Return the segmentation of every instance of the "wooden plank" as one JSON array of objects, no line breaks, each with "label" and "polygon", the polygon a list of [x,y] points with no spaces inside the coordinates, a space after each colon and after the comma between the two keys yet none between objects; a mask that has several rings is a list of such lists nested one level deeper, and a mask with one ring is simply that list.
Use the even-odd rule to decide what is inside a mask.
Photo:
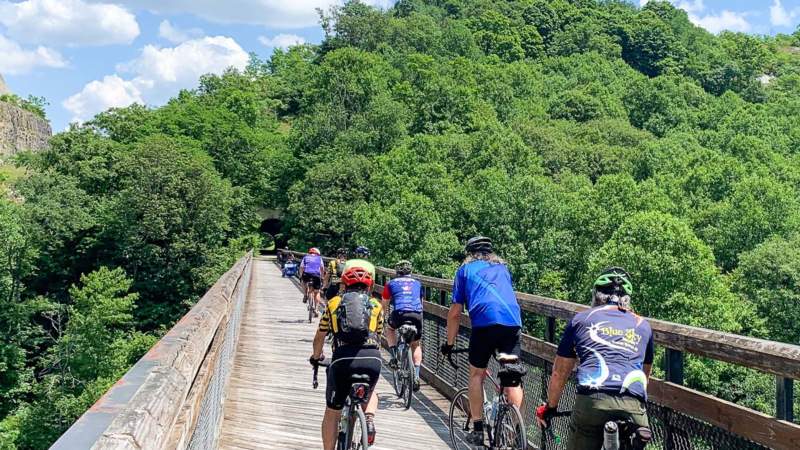
[{"label": "wooden plank", "polygon": [[[317,325],[305,321],[306,310],[296,286],[289,280],[281,277],[276,265],[265,261],[254,261],[252,294],[247,301],[227,397],[224,407],[224,415],[220,449],[298,449],[321,448],[320,425],[325,406],[324,398],[325,376],[320,372],[320,387],[316,391],[311,388],[311,368],[307,361],[311,351],[311,342]],[[379,409],[376,416],[377,440],[371,450],[386,450],[404,448],[449,449],[446,414],[433,405],[441,402],[442,396],[428,386],[424,386],[411,410],[403,411],[399,406],[385,372],[378,385]]]}]

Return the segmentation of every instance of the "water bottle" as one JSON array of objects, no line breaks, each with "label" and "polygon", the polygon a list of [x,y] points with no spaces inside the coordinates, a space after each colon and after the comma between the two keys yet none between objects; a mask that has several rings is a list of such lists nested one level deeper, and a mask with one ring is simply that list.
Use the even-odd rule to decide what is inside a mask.
[{"label": "water bottle", "polygon": [[487,400],[485,400],[483,406],[483,412],[484,422],[488,424],[492,423],[491,422],[491,417],[493,413],[493,407],[492,403]]},{"label": "water bottle", "polygon": [[491,412],[490,423],[494,423],[494,420],[495,422],[498,411],[499,399],[497,396],[493,399],[491,407]]},{"label": "water bottle", "polygon": [[604,427],[604,431],[603,450],[619,450],[619,441],[618,426],[616,422],[612,421],[607,421]]}]

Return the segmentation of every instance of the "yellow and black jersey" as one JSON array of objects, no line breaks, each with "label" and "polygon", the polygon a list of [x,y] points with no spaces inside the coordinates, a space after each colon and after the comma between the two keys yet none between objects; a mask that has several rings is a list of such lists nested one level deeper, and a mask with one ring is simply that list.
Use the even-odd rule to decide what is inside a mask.
[{"label": "yellow and black jersey", "polygon": [[[369,328],[370,336],[364,346],[379,346],[380,341],[380,337],[383,333],[384,321],[383,309],[381,303],[371,296],[369,300],[372,307]],[[337,295],[330,300],[319,322],[318,331],[325,333],[332,332],[335,338],[338,331],[338,321],[336,316],[336,312],[341,300],[341,296]]]}]

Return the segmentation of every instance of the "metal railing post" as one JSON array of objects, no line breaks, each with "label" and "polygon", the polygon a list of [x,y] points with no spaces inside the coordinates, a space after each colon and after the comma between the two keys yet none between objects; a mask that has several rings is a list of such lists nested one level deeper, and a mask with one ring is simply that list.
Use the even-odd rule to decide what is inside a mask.
[{"label": "metal railing post", "polygon": [[793,404],[794,406],[793,379],[779,376],[776,376],[776,418],[792,422],[794,419]]},{"label": "metal railing post", "polygon": [[551,343],[555,343],[556,337],[556,319],[553,317],[546,317],[546,321],[545,340]]},{"label": "metal railing post", "polygon": [[681,385],[684,383],[684,357],[683,352],[670,348],[666,348],[665,357],[664,359],[665,363],[664,371],[666,372],[665,377],[666,381]]}]

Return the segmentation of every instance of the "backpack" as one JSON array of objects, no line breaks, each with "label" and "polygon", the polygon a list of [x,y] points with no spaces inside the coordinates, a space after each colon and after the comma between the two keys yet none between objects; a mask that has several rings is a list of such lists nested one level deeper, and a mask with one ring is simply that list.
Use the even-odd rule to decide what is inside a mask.
[{"label": "backpack", "polygon": [[334,335],[339,343],[347,345],[364,345],[369,338],[371,333],[370,326],[374,305],[367,294],[356,292],[350,292],[344,294],[341,298],[339,303],[333,312],[334,330]]}]

